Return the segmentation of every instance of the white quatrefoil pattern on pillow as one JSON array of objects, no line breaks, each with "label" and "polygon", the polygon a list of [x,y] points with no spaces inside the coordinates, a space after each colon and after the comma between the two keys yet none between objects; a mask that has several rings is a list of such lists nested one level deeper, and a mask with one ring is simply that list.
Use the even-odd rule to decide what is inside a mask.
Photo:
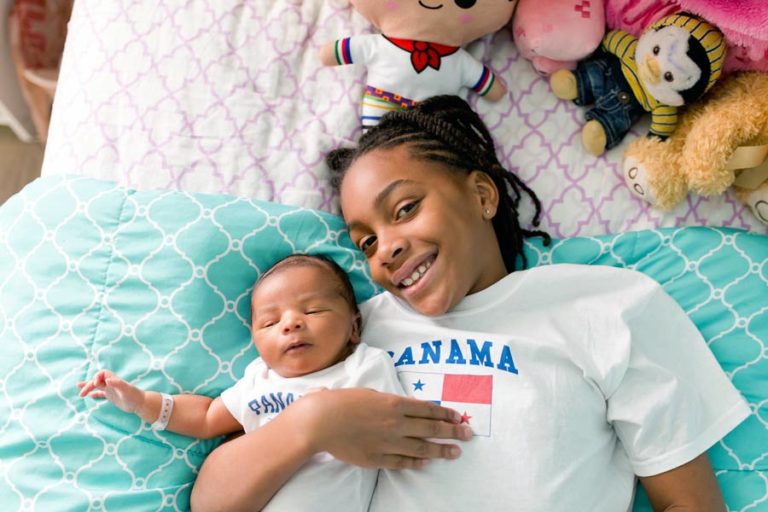
[{"label": "white quatrefoil pattern on pillow", "polygon": [[[139,386],[172,393],[191,392],[214,396],[233,383],[256,354],[249,337],[249,292],[255,278],[279,258],[295,252],[328,254],[350,271],[359,301],[378,293],[361,255],[352,247],[341,219],[322,212],[228,196],[165,191],[137,191],[87,177],[49,176],[38,180],[0,207],[0,508],[4,512],[94,511],[103,512],[178,511],[189,509],[189,494],[199,466],[218,441],[199,441],[166,432],[157,432],[106,402],[79,398],[75,384],[101,368],[109,368]],[[708,452],[731,511],[756,512],[768,506],[768,237],[725,228],[688,227],[558,240],[548,248],[529,243],[528,253],[531,265],[567,262],[634,268],[659,281],[696,323],[726,373],[749,402],[754,414]],[[633,511],[651,510],[641,494]]]}]

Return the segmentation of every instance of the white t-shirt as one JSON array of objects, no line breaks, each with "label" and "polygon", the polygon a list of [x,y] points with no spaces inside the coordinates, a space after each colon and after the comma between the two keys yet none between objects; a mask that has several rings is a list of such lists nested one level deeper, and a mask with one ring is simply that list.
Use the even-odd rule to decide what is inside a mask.
[{"label": "white t-shirt", "polygon": [[[290,404],[314,388],[341,388],[362,387],[390,393],[403,394],[392,364],[392,360],[386,352],[360,344],[347,359],[323,370],[298,378],[283,378],[268,368],[260,357],[247,366],[243,378],[222,393],[221,397],[228,410],[243,426],[246,432],[257,429],[275,417]],[[377,471],[348,465],[335,459],[326,452],[315,456],[298,471],[273,497],[263,511],[296,511],[327,510],[357,512],[367,509],[377,479]],[[258,458],[251,462],[258,465]]]},{"label": "white t-shirt", "polygon": [[585,266],[561,264],[512,273],[489,288],[467,297],[447,314],[430,318],[415,313],[389,293],[376,296],[362,305],[364,342],[390,351],[403,386],[409,395],[439,402],[464,414],[476,437],[462,445],[463,455],[456,461],[437,460],[419,471],[382,471],[370,510],[375,512],[397,508],[399,512],[432,510],[449,511],[484,510],[617,512],[631,509],[636,475],[654,475],[686,463],[708,449],[749,415],[748,405],[728,380],[692,322],[656,282],[637,272],[603,266]]}]

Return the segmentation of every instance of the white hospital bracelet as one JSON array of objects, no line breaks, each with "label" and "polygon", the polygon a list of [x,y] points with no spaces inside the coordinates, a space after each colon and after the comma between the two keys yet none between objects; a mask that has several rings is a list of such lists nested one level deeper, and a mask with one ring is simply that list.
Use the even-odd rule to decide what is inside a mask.
[{"label": "white hospital bracelet", "polygon": [[174,404],[174,401],[172,396],[165,393],[160,393],[162,402],[160,414],[156,421],[150,425],[153,430],[161,431],[166,429],[172,413]]}]

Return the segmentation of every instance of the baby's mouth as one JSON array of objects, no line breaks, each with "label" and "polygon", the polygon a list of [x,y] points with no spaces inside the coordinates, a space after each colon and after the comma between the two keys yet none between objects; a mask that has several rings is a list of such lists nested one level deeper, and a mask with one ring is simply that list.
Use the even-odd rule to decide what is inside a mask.
[{"label": "baby's mouth", "polygon": [[303,342],[294,342],[296,343],[292,343],[285,349],[285,353],[289,353],[305,349],[310,347],[311,345],[309,343]]}]

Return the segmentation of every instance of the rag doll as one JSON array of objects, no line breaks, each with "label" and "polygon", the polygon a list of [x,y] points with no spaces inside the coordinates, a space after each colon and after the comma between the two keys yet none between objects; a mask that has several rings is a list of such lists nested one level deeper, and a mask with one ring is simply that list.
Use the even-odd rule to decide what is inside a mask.
[{"label": "rag doll", "polygon": [[367,67],[367,84],[364,93],[361,118],[364,129],[377,124],[382,115],[389,111],[409,108],[419,101],[435,95],[459,93],[462,88],[468,88],[492,101],[500,100],[506,93],[506,89],[490,69],[468,53],[461,46],[504,26],[511,18],[516,0],[352,0],[357,10],[377,27],[380,33],[343,38],[323,46],[320,57],[325,65],[361,64]]},{"label": "rag doll", "polygon": [[593,56],[579,63],[575,71],[559,70],[550,77],[550,84],[555,95],[562,99],[572,100],[579,105],[594,105],[586,114],[587,122],[582,130],[582,140],[587,151],[597,156],[618,144],[637,120],[647,112],[651,112],[651,125],[649,135],[664,139],[674,132],[678,119],[678,108],[696,101],[713,86],[719,77],[725,59],[726,49],[722,34],[716,27],[688,13],[678,13],[661,18],[642,34],[639,39],[626,32],[618,30],[610,31],[605,37],[599,51]]}]

